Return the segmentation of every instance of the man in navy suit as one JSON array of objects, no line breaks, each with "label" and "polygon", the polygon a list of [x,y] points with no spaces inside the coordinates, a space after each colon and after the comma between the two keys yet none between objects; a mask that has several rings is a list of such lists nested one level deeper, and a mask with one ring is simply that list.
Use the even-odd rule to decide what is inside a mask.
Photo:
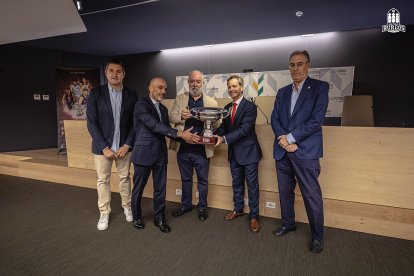
[{"label": "man in navy suit", "polygon": [[322,252],[323,246],[323,227],[324,223],[322,194],[318,178],[321,169],[319,159],[323,154],[322,127],[328,105],[328,99],[329,83],[308,77],[308,71],[310,67],[310,58],[308,52],[304,51],[295,51],[290,55],[289,68],[293,83],[280,89],[277,94],[271,118],[271,123],[275,136],[273,156],[275,160],[281,208],[282,226],[273,232],[277,236],[282,236],[296,229],[294,207],[295,195],[294,191],[297,181],[302,194],[312,234],[312,239],[310,245],[310,251],[314,253]]},{"label": "man in navy suit", "polygon": [[222,124],[217,131],[218,137],[217,146],[223,143],[228,144],[228,159],[230,166],[232,178],[234,210],[225,216],[225,220],[232,220],[243,215],[245,180],[247,183],[250,226],[252,232],[259,232],[259,194],[258,165],[262,155],[261,149],[256,135],[255,128],[257,113],[257,106],[243,97],[243,93],[244,81],[239,75],[231,75],[227,80],[228,92],[233,101],[224,107],[231,112],[231,116],[225,118]]},{"label": "man in navy suit", "polygon": [[165,106],[160,103],[163,99],[166,93],[167,85],[164,79],[157,77],[151,80],[149,87],[149,96],[143,98],[137,101],[134,111],[134,119],[135,141],[132,152],[132,161],[134,164],[134,186],[132,192],[132,202],[133,226],[138,229],[143,229],[145,225],[142,219],[142,213],[141,204],[143,191],[147,183],[148,178],[151,172],[153,177],[154,196],[154,225],[158,227],[162,232],[166,233],[170,232],[170,227],[166,224],[165,215],[165,207],[167,168],[168,156],[165,136],[174,139],[183,138],[187,143],[198,142],[198,136],[191,133],[192,128],[185,131],[181,131],[171,128],[169,123],[168,110]]},{"label": "man in navy suit", "polygon": [[98,205],[100,212],[100,218],[97,227],[100,231],[107,229],[109,220],[111,193],[110,181],[112,164],[115,162],[120,180],[119,181],[119,189],[122,201],[122,205],[127,221],[132,221],[131,204],[131,190],[129,170],[130,167],[131,151],[134,139],[133,128],[133,111],[137,96],[135,92],[123,86],[123,81],[125,74],[125,70],[122,64],[119,60],[111,59],[106,66],[105,73],[108,83],[102,86],[94,88],[89,95],[87,106],[87,127],[92,138],[92,152],[94,153],[95,165],[97,172],[97,178]]}]

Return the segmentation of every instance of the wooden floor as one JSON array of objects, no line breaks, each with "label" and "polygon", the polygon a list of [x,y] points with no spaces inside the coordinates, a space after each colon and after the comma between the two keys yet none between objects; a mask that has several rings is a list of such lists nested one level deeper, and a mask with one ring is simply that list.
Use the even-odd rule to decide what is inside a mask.
[{"label": "wooden floor", "polygon": [[[397,208],[372,204],[367,204],[324,198],[325,220],[325,226],[405,239],[414,240],[414,213],[412,209]],[[96,189],[96,170],[68,167],[67,155],[57,155],[57,149],[43,149],[18,152],[9,152],[0,153],[0,174],[3,174],[64,184]],[[232,188],[220,185],[209,183],[209,207],[232,210]],[[260,216],[280,218],[280,210],[266,206],[266,202],[279,202],[279,196],[277,192],[267,191],[260,191]],[[181,188],[181,182],[175,177],[168,177],[167,190],[167,200],[174,202],[180,202],[180,196],[176,194],[176,190]],[[302,199],[299,194],[295,200],[296,220],[300,222],[308,222]],[[113,192],[118,192],[118,176],[113,172],[111,183]],[[151,176],[144,192],[144,197],[152,197],[152,183]],[[196,186],[193,190],[193,203],[197,204]],[[169,171],[175,166],[171,163]],[[245,211],[249,211],[247,205]],[[219,177],[215,175],[212,179]]]}]

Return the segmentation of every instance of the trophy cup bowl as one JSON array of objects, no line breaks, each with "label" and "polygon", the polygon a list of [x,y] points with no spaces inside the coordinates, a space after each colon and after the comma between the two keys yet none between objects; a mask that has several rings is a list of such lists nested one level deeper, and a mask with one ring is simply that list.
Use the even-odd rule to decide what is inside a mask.
[{"label": "trophy cup bowl", "polygon": [[230,111],[223,108],[209,107],[197,107],[191,109],[190,112],[194,118],[204,122],[204,129],[202,134],[199,138],[198,144],[216,144],[217,139],[214,135],[214,128],[213,124],[217,121],[225,118],[230,115]]}]

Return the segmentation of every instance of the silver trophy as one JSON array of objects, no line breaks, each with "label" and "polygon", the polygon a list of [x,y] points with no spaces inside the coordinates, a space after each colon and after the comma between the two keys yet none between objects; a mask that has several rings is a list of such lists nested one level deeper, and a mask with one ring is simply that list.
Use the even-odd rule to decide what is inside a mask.
[{"label": "silver trophy", "polygon": [[217,121],[225,118],[230,115],[230,111],[223,108],[207,107],[197,107],[191,109],[190,112],[194,118],[204,122],[204,130],[202,134],[199,138],[199,144],[216,144],[217,140],[213,133],[214,133],[213,124]]}]

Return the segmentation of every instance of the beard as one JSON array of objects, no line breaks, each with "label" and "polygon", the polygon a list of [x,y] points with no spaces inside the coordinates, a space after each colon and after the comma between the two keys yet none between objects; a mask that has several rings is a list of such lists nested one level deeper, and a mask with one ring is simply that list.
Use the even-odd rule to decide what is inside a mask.
[{"label": "beard", "polygon": [[202,89],[196,88],[191,88],[189,92],[192,97],[197,97],[201,95],[202,93]]}]

